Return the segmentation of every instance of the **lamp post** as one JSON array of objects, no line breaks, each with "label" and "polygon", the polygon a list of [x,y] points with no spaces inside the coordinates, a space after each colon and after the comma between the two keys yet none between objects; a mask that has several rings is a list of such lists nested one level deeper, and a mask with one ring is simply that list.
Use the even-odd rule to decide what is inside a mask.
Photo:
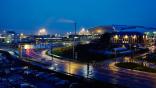
[{"label": "lamp post", "polygon": [[90,70],[90,65],[88,61],[87,66],[87,78],[89,78]]},{"label": "lamp post", "polygon": [[70,67],[71,64],[70,61],[68,61],[69,65],[68,63],[68,74],[72,73],[71,72]]},{"label": "lamp post", "polygon": [[19,58],[22,58],[22,50],[24,46],[21,44],[18,45],[19,54]]},{"label": "lamp post", "polygon": [[116,43],[118,43],[119,37],[120,36],[116,35],[114,36],[115,42]]},{"label": "lamp post", "polygon": [[74,22],[74,29],[75,33],[73,37],[73,59],[75,59],[75,43],[76,33],[77,35],[76,31],[77,27],[76,29],[77,25],[77,24],[78,23]]},{"label": "lamp post", "polygon": [[75,38],[73,38],[73,59],[75,59]]},{"label": "lamp post", "polygon": [[51,52],[52,62],[53,60],[53,43],[51,43]]},{"label": "lamp post", "polygon": [[[134,45],[135,44],[137,44],[136,40],[137,42],[137,36],[135,34],[132,38],[133,40]],[[136,45],[134,47],[133,57],[135,55],[136,51]],[[131,50],[132,50],[132,49],[131,48]]]},{"label": "lamp post", "polygon": [[125,35],[124,38],[125,39],[125,43],[129,43],[129,39],[128,35]]}]

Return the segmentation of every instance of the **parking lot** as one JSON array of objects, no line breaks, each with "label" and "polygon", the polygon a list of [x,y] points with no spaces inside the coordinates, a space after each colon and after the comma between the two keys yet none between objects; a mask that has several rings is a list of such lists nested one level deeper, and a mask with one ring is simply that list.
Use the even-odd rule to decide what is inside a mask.
[{"label": "parking lot", "polygon": [[65,80],[58,77],[57,76],[55,73],[48,73],[43,71],[30,68],[30,67],[18,62],[14,63],[8,60],[6,55],[2,53],[0,55],[0,88],[68,88],[70,86],[71,82],[69,80]]}]

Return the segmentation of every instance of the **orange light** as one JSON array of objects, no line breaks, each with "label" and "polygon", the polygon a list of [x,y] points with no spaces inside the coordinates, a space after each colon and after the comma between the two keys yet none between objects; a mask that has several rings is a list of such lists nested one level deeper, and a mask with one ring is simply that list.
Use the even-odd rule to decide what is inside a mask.
[{"label": "orange light", "polygon": [[124,38],[127,39],[128,39],[128,35],[125,35]]},{"label": "orange light", "polygon": [[119,36],[117,35],[114,36],[115,39],[119,39]]},{"label": "orange light", "polygon": [[135,34],[133,37],[133,39],[136,39],[137,38]]}]

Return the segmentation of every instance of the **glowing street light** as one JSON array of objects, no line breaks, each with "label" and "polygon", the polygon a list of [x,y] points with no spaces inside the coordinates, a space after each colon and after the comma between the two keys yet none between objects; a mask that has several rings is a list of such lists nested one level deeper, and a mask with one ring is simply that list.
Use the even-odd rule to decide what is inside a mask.
[{"label": "glowing street light", "polygon": [[137,38],[135,34],[132,38],[135,39]]},{"label": "glowing street light", "polygon": [[128,39],[128,35],[125,35],[124,38],[127,39]]},{"label": "glowing street light", "polygon": [[20,36],[23,36],[25,34],[21,33]]},{"label": "glowing street light", "polygon": [[120,36],[116,35],[114,37],[114,42],[116,42],[117,43],[119,39],[119,37]]},{"label": "glowing street light", "polygon": [[47,35],[47,32],[45,28],[43,28],[39,30],[38,35]]},{"label": "glowing street light", "polygon": [[152,32],[155,34],[156,34],[156,31]]},{"label": "glowing street light", "polygon": [[79,35],[90,35],[90,33],[87,29],[86,31],[85,28],[82,28],[79,33]]},{"label": "glowing street light", "polygon": [[22,39],[24,35],[22,32],[20,35],[20,39]]},{"label": "glowing street light", "polygon": [[118,37],[120,36],[116,35],[115,34],[114,39],[118,40],[120,38]]},{"label": "glowing street light", "polygon": [[100,29],[99,30],[98,28],[97,33],[101,33],[100,34],[104,32]]}]

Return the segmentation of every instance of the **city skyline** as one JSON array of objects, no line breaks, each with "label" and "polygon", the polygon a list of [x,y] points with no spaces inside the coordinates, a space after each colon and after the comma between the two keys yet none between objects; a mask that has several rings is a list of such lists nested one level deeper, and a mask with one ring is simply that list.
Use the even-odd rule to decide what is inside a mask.
[{"label": "city skyline", "polygon": [[156,88],[156,23],[156,0],[0,0],[0,76],[0,88]]},{"label": "city skyline", "polygon": [[143,26],[156,27],[155,21],[156,17],[156,12],[153,11],[156,9],[156,7],[154,4],[156,1],[154,0],[147,1],[147,0],[117,0],[119,1],[111,0],[107,1],[101,0],[81,0],[77,1],[69,0],[68,1],[64,0],[43,0],[45,1],[39,0],[26,0],[28,1],[22,0],[1,0],[0,3],[0,29],[10,29],[13,31],[28,33],[36,33],[39,29],[44,28],[46,28],[49,33],[62,33],[71,31],[73,32],[74,27],[73,22],[75,22],[78,24],[77,27],[78,29],[83,28],[81,27],[88,28],[93,27],[99,25],[110,25],[114,24],[129,25],[139,25]]}]

